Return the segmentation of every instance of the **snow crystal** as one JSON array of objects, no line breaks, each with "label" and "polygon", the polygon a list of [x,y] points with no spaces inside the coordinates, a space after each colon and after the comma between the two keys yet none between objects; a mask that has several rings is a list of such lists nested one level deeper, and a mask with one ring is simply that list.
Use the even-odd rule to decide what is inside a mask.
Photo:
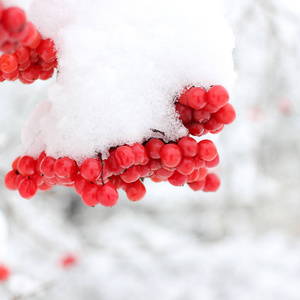
[{"label": "snow crystal", "polygon": [[[45,149],[47,154],[55,157],[68,156],[79,161],[100,152],[106,157],[109,148],[127,143],[142,142],[151,137],[157,136],[164,137],[152,131],[153,128],[165,133],[165,141],[177,139],[187,134],[187,130],[179,120],[175,111],[174,102],[175,96],[187,86],[193,85],[207,88],[214,84],[221,84],[230,91],[236,77],[233,69],[232,52],[234,45],[234,37],[224,15],[224,6],[221,0],[206,1],[202,0],[188,0],[184,1],[158,0],[145,1],[131,0],[106,1],[34,0],[31,7],[31,18],[43,35],[54,39],[58,50],[59,74],[55,83],[50,85],[44,109],[39,106],[27,123],[23,131],[23,139],[26,153],[35,156]],[[31,131],[35,128],[35,136]]]}]

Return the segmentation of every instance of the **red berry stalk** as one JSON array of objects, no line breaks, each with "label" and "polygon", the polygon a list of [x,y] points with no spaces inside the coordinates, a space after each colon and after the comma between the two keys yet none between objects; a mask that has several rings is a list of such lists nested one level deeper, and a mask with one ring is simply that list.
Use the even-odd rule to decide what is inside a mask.
[{"label": "red berry stalk", "polygon": [[0,83],[5,80],[14,81],[18,79],[25,84],[33,83],[36,79],[46,80],[52,77],[54,70],[57,66],[56,52],[54,42],[49,39],[42,39],[40,34],[32,22],[27,22],[25,12],[21,9],[17,7],[11,7],[4,10],[0,3],[0,51],[5,52],[0,58]]}]

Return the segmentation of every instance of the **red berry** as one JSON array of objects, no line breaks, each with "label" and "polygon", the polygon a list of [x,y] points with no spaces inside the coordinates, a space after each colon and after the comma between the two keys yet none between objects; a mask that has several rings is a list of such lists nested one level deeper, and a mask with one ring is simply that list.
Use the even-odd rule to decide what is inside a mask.
[{"label": "red berry", "polygon": [[5,281],[9,278],[10,274],[10,270],[5,266],[6,265],[0,264],[0,282]]},{"label": "red berry", "polygon": [[56,57],[56,51],[54,42],[50,39],[44,39],[43,41],[42,39],[37,49],[37,51],[41,59],[46,62],[52,62]]},{"label": "red berry", "polygon": [[217,174],[211,173],[212,174],[208,174],[205,179],[205,185],[203,191],[208,192],[214,192],[218,190],[220,186],[221,183],[219,178]]},{"label": "red berry", "polygon": [[19,78],[19,70],[17,69],[12,72],[10,73],[2,73],[2,77],[7,80],[12,81],[14,81]]},{"label": "red berry", "polygon": [[48,185],[45,181],[44,183],[39,186],[38,185],[38,190],[45,191],[47,191],[51,189],[52,187],[52,185]]},{"label": "red berry", "polygon": [[207,103],[207,93],[205,89],[203,88],[197,87],[191,89],[188,95],[188,105],[193,108],[196,109],[200,109],[204,107]]},{"label": "red berry", "polygon": [[39,79],[43,80],[47,80],[51,78],[53,76],[54,70],[55,69],[52,69],[48,71],[43,71],[43,70],[40,72]]},{"label": "red berry", "polygon": [[78,195],[82,195],[83,190],[87,182],[86,179],[85,179],[79,174],[77,174],[75,178],[75,182],[74,186],[75,190],[76,191]]},{"label": "red berry", "polygon": [[82,177],[87,180],[90,181],[95,181],[100,177],[101,173],[102,166],[101,162],[97,159],[93,158],[89,158],[85,160],[84,160],[80,167],[80,172]]},{"label": "red berry", "polygon": [[224,106],[229,100],[229,95],[227,91],[223,86],[219,85],[213,85],[209,90],[207,94],[208,103],[213,106],[219,108]]},{"label": "red berry", "polygon": [[145,148],[142,144],[138,143],[136,143],[129,147],[132,149],[132,150],[134,154],[135,158],[135,164],[142,164],[144,161],[147,155],[146,149]]},{"label": "red berry", "polygon": [[215,113],[215,117],[219,122],[224,124],[228,124],[232,123],[235,119],[236,118],[236,114],[234,109],[232,105],[229,103],[228,103],[219,110]]},{"label": "red berry", "polygon": [[[19,71],[23,71],[30,67],[31,65],[31,60],[28,60],[24,63],[19,65]],[[33,82],[33,80],[29,80],[32,82]]]},{"label": "red berry", "polygon": [[3,11],[2,19],[2,23],[5,29],[11,32],[17,32],[22,30],[26,23],[26,16],[25,12],[21,9],[17,7],[12,7],[8,8]]},{"label": "red berry", "polygon": [[4,53],[9,53],[13,51],[19,46],[18,42],[14,42],[7,40],[9,41],[4,42],[1,46],[0,44],[0,51],[2,51]]},{"label": "red berry", "polygon": [[191,107],[178,103],[175,104],[176,110],[178,112],[180,120],[184,123],[188,123],[192,121],[192,113],[193,111]]},{"label": "red berry", "polygon": [[27,23],[28,28],[28,32],[26,36],[22,42],[23,45],[28,47],[32,49],[34,49],[38,47],[41,41],[41,37],[35,26],[30,22]]},{"label": "red berry", "polygon": [[29,156],[24,156],[19,159],[17,167],[20,174],[21,174],[24,176],[29,176],[34,174],[36,169],[36,160]]},{"label": "red berry", "polygon": [[189,131],[190,134],[196,136],[202,136],[204,133],[204,128],[202,124],[198,123],[194,123],[196,122],[193,123],[188,125],[187,127]]},{"label": "red berry", "polygon": [[36,173],[32,175],[31,174],[30,179],[32,179],[37,185],[38,186],[39,186],[43,184],[44,182],[44,178],[41,174],[37,173]]},{"label": "red berry", "polygon": [[33,81],[38,80],[41,72],[41,67],[38,65],[31,65],[22,72],[22,77],[27,81]]},{"label": "red berry", "polygon": [[219,129],[210,131],[211,134],[216,134],[220,132],[224,129],[224,123]]},{"label": "red berry", "polygon": [[210,161],[206,161],[205,164],[207,168],[212,168],[216,167],[219,163],[220,159],[219,160],[219,156],[218,153],[214,159]]},{"label": "red berry", "polygon": [[192,173],[194,171],[195,167],[195,162],[193,158],[189,157],[182,157],[181,161],[177,167],[177,171],[182,174],[184,175],[188,175]]},{"label": "red berry", "polygon": [[198,146],[197,141],[190,137],[184,137],[179,140],[178,145],[180,148],[182,152],[182,155],[186,157],[192,157],[196,155],[198,150]]},{"label": "red berry", "polygon": [[199,181],[199,180],[203,180],[207,175],[207,168],[205,167],[198,169],[198,176],[196,180]]},{"label": "red berry", "polygon": [[209,113],[214,113],[218,111],[219,109],[219,107],[212,105],[208,103],[203,109],[205,111]]},{"label": "red berry", "polygon": [[140,168],[140,177],[142,178],[150,176],[153,171],[151,169],[149,165],[141,165]]},{"label": "red berry", "polygon": [[29,199],[33,197],[36,194],[37,190],[37,185],[35,181],[31,179],[27,178],[25,178],[19,183],[18,187],[19,193],[22,198]]},{"label": "red berry", "polygon": [[49,71],[57,67],[57,62],[56,60],[52,62],[45,62],[41,60],[39,62],[40,67],[41,65],[42,71]]},{"label": "red berry", "polygon": [[160,169],[162,167],[161,160],[159,159],[150,159],[148,163],[148,165],[152,171],[154,171]]},{"label": "red berry", "polygon": [[190,88],[189,90],[185,89],[178,99],[178,102],[185,105],[188,105],[188,95],[190,91]]},{"label": "red berry", "polygon": [[194,121],[202,124],[207,122],[211,117],[211,113],[208,112],[202,109],[200,110],[193,110],[193,119]]},{"label": "red berry", "polygon": [[14,53],[14,55],[18,58],[18,62],[19,64],[23,64],[27,61],[29,60],[31,51],[30,48],[29,48],[25,46],[20,46]]},{"label": "red berry", "polygon": [[97,199],[100,204],[106,207],[110,207],[114,206],[117,202],[119,198],[119,196],[117,190],[112,184],[108,183],[100,187],[99,188],[97,196]]},{"label": "red berry", "polygon": [[160,157],[160,152],[161,148],[165,145],[163,141],[159,139],[153,138],[148,141],[145,146],[146,151],[149,157],[153,159],[159,159]]},{"label": "red berry", "polygon": [[180,162],[182,158],[182,152],[180,148],[177,144],[167,144],[163,146],[160,151],[160,155],[162,163],[169,167],[176,167]]},{"label": "red berry", "polygon": [[110,155],[107,160],[107,166],[110,172],[114,175],[118,175],[124,172],[124,168],[119,165],[116,160],[115,155],[115,151],[112,151]]},{"label": "red berry", "polygon": [[146,194],[146,190],[144,185],[140,180],[136,180],[138,181],[128,184],[126,191],[126,194],[129,200],[132,201],[138,201],[142,199],[145,195]]},{"label": "red berry", "polygon": [[18,176],[18,172],[17,174],[16,171],[13,170],[9,172],[5,175],[4,181],[6,188],[10,190],[16,190],[17,188],[16,184],[16,180]]},{"label": "red berry", "polygon": [[17,169],[18,161],[20,160],[21,156],[19,156],[13,161],[12,165],[12,169],[16,171]]},{"label": "red berry", "polygon": [[195,191],[198,191],[203,190],[203,189],[205,185],[205,180],[198,180],[200,181],[195,181],[188,184],[191,189]]},{"label": "red berry", "polygon": [[168,178],[169,183],[175,186],[181,186],[185,184],[187,180],[187,176],[180,173],[176,171],[175,170],[172,176]]},{"label": "red berry", "polygon": [[52,157],[48,156],[41,161],[40,166],[40,170],[43,175],[48,178],[50,178],[55,177],[54,166],[54,165],[56,161],[57,160]]},{"label": "red berry", "polygon": [[187,176],[187,183],[190,183],[196,181],[198,177],[199,173],[199,172],[196,168],[192,173]]},{"label": "red berry", "polygon": [[209,120],[209,121],[204,124],[205,129],[211,131],[215,131],[221,128],[222,126],[222,124],[218,122],[214,116]]},{"label": "red berry", "polygon": [[209,161],[213,160],[216,156],[217,155],[217,151],[216,147],[212,141],[208,140],[203,140],[198,143],[198,151],[197,156],[201,159],[206,160],[204,161]]},{"label": "red berry", "polygon": [[18,59],[16,55],[12,54],[3,54],[0,59],[0,68],[2,72],[6,73],[10,73],[14,71],[18,68]]},{"label": "red berry", "polygon": [[158,183],[166,180],[158,178],[155,174],[152,174],[150,178],[151,178],[152,181]]},{"label": "red berry", "polygon": [[84,203],[88,206],[94,207],[95,206],[98,204],[98,200],[97,193],[98,195],[99,186],[95,184],[87,182],[82,191],[82,192],[81,196]]},{"label": "red berry", "polygon": [[120,175],[121,178],[124,182],[129,183],[133,182],[140,178],[141,171],[140,166],[132,166],[131,168],[127,169],[124,173]]},{"label": "red berry", "polygon": [[61,258],[60,263],[61,267],[64,268],[68,268],[73,266],[77,263],[78,259],[74,254],[69,254],[65,255],[65,256]]},{"label": "red berry", "polygon": [[154,173],[158,178],[163,179],[167,179],[173,175],[174,171],[167,170],[163,168],[160,169],[155,171]]},{"label": "red berry", "polygon": [[72,178],[74,179],[78,172],[78,168],[76,162],[70,158],[68,157],[62,157],[57,160],[54,165],[54,169],[55,175],[61,178]]},{"label": "red berry", "polygon": [[128,168],[135,164],[135,156],[133,150],[128,146],[119,146],[114,153],[115,159],[118,164],[123,168]]},{"label": "red berry", "polygon": [[195,162],[195,168],[197,169],[201,168],[205,166],[205,162],[202,158],[201,160],[197,155],[193,157]]}]

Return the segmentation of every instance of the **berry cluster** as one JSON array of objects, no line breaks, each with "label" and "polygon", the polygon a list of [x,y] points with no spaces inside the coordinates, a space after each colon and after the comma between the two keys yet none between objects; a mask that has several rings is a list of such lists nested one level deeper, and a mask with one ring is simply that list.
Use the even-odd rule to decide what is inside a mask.
[{"label": "berry cluster", "polygon": [[217,190],[220,185],[220,180],[216,174],[208,174],[206,169],[214,167],[219,163],[219,157],[215,145],[209,139],[198,142],[190,137],[183,137],[176,143],[166,143],[159,139],[153,138],[143,144],[124,145],[110,150],[110,156],[103,161],[100,154],[98,158],[88,158],[82,162],[80,166],[73,160],[68,157],[55,158],[48,156],[43,151],[37,159],[27,156],[18,157],[12,164],[12,170],[5,175],[5,186],[12,191],[17,189],[22,197],[28,199],[32,198],[38,190],[46,191],[57,185],[61,185],[75,188],[76,192],[81,196],[84,203],[89,206],[94,206],[98,204],[109,207],[113,206],[117,203],[119,196],[117,190],[121,188],[125,191],[129,200],[137,201],[143,198],[146,192],[143,182],[144,178],[150,178],[155,182],[166,181],[175,186],[181,186],[187,183],[195,191],[202,190],[208,192]]},{"label": "berry cluster", "polygon": [[18,79],[25,84],[33,83],[36,79],[46,80],[52,77],[54,70],[57,66],[56,52],[54,42],[49,39],[43,39],[34,25],[26,20],[26,16],[23,10],[16,7],[11,7],[4,10],[0,2],[0,51],[5,53],[0,58],[0,83],[5,80],[14,81]]},{"label": "berry cluster", "polygon": [[193,87],[183,92],[177,100],[176,109],[185,127],[189,130],[189,134],[196,136],[201,136],[210,132],[214,134],[222,131],[225,125],[232,123],[235,119],[236,115],[233,107],[229,102],[229,95],[226,89],[222,86],[218,85],[213,85],[207,92],[205,88],[197,87]]}]

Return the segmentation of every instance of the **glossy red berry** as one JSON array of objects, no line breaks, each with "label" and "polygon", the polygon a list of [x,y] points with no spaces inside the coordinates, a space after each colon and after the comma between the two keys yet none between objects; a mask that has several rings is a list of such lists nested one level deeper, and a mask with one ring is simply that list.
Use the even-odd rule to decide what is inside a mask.
[{"label": "glossy red berry", "polygon": [[198,148],[198,146],[197,141],[190,137],[184,137],[179,140],[178,145],[180,148],[182,152],[182,155],[186,157],[193,157],[197,154]]},{"label": "glossy red berry", "polygon": [[119,198],[119,196],[117,190],[112,184],[108,183],[100,187],[99,188],[97,196],[97,199],[100,204],[106,207],[110,207],[114,206],[117,202]]},{"label": "glossy red berry", "polygon": [[203,135],[204,133],[204,126],[202,124],[193,122],[194,123],[192,123],[188,125],[187,126],[188,129],[190,134],[194,136],[198,136],[199,137]]},{"label": "glossy red berry", "polygon": [[52,157],[48,156],[41,161],[40,166],[40,170],[43,175],[48,178],[50,178],[55,177],[54,166],[54,165],[56,161],[57,160]]},{"label": "glossy red berry", "polygon": [[25,46],[20,46],[14,53],[15,56],[17,57],[18,61],[19,64],[23,64],[27,61],[29,60],[31,51],[30,48],[29,48]]},{"label": "glossy red berry", "polygon": [[17,189],[16,182],[16,178],[17,180],[18,173],[15,173],[17,172],[13,170],[9,172],[5,175],[4,181],[6,188],[10,190],[15,190]]},{"label": "glossy red berry", "polygon": [[114,153],[116,162],[123,168],[128,168],[135,164],[135,156],[133,150],[128,146],[119,146]]},{"label": "glossy red berry", "polygon": [[55,60],[56,56],[56,51],[54,42],[50,39],[44,39],[43,41],[42,39],[37,49],[37,51],[41,59],[46,62],[51,62]]},{"label": "glossy red berry", "polygon": [[28,31],[26,36],[22,42],[23,45],[28,47],[32,49],[34,49],[38,47],[41,41],[41,37],[40,34],[34,25],[30,22],[27,23],[28,29]]},{"label": "glossy red berry", "polygon": [[38,189],[35,181],[29,178],[25,178],[19,183],[18,188],[18,190],[21,197],[27,199],[31,199],[36,193]]},{"label": "glossy red berry", "polygon": [[215,131],[219,129],[223,126],[223,124],[218,122],[218,120],[213,116],[209,121],[204,124],[205,129],[211,131]]},{"label": "glossy red berry", "polygon": [[31,65],[22,72],[22,76],[25,80],[29,81],[33,81],[32,82],[38,79],[40,79],[39,78],[41,71],[41,67],[38,65],[32,64],[34,65]]},{"label": "glossy red berry", "polygon": [[0,59],[0,68],[3,73],[10,73],[14,71],[18,68],[18,59],[16,55],[12,54],[3,54]]},{"label": "glossy red berry", "polygon": [[187,176],[180,173],[176,171],[175,170],[172,176],[168,178],[169,183],[175,186],[182,186],[186,183],[187,179]]},{"label": "glossy red berry", "polygon": [[184,105],[180,103],[176,103],[175,106],[177,112],[178,112],[180,120],[184,123],[188,123],[192,121],[192,118],[193,112],[192,108],[186,105]]},{"label": "glossy red berry", "polygon": [[87,180],[90,181],[95,181],[100,177],[101,173],[102,166],[101,162],[97,159],[93,158],[89,158],[85,160],[84,160],[80,167],[80,172],[82,177]]},{"label": "glossy red berry", "polygon": [[12,32],[16,32],[21,31],[26,24],[26,16],[25,12],[21,9],[17,7],[11,7],[4,10],[3,13],[1,22],[6,30]]},{"label": "glossy red berry", "polygon": [[195,191],[198,191],[203,190],[203,189],[205,185],[205,180],[198,180],[200,181],[195,181],[188,184],[191,189]]},{"label": "glossy red berry", "polygon": [[146,191],[146,189],[143,183],[139,180],[136,180],[138,181],[128,184],[126,191],[126,194],[129,200],[132,201],[138,201],[145,197]]},{"label": "glossy red berry", "polygon": [[218,190],[220,186],[221,183],[219,178],[217,174],[212,173],[207,175],[205,179],[205,185],[203,189],[203,191],[208,192],[214,192]]},{"label": "glossy red berry", "polygon": [[212,168],[216,167],[219,163],[220,161],[218,153],[214,159],[210,161],[206,161],[205,164],[207,168]]},{"label": "glossy red berry", "polygon": [[32,158],[34,157],[28,156],[23,156],[19,159],[17,167],[20,174],[21,174],[24,176],[28,176],[33,175],[36,169],[36,163],[37,163],[35,159]]},{"label": "glossy red berry", "polygon": [[215,117],[217,121],[224,124],[228,124],[232,123],[235,119],[236,118],[236,114],[234,109],[232,105],[229,103],[228,103],[219,110],[215,113]]},{"label": "glossy red berry", "polygon": [[75,178],[74,188],[78,195],[82,195],[83,191],[84,188],[87,182],[87,180],[83,178],[80,174],[77,174]]},{"label": "glossy red berry", "polygon": [[193,110],[193,120],[196,122],[203,124],[210,120],[211,116],[211,113],[208,112],[202,109],[198,110]]},{"label": "glossy red berry", "polygon": [[207,103],[207,92],[204,88],[196,87],[191,89],[188,95],[188,105],[194,109],[200,109],[204,107]]},{"label": "glossy red berry", "polygon": [[188,175],[192,173],[194,171],[195,167],[195,162],[193,158],[189,157],[182,157],[182,158],[178,166],[177,167],[177,171],[182,174],[184,175]]},{"label": "glossy red berry", "polygon": [[229,95],[227,91],[223,86],[219,85],[213,85],[209,90],[207,94],[208,103],[213,106],[219,108],[224,106],[229,100]]},{"label": "glossy red berry", "polygon": [[174,171],[167,170],[163,168],[159,168],[161,169],[154,171],[154,173],[158,178],[163,179],[167,179],[173,175]]},{"label": "glossy red berry", "polygon": [[162,163],[169,167],[174,167],[178,166],[182,158],[182,152],[180,148],[177,144],[167,144],[163,146],[160,151],[160,155]]},{"label": "glossy red berry", "polygon": [[132,150],[134,154],[135,158],[135,164],[142,164],[145,159],[146,159],[147,155],[146,149],[145,148],[142,144],[138,143],[136,143],[129,147],[132,149]]},{"label": "glossy red berry", "polygon": [[84,203],[88,206],[94,207],[95,206],[98,204],[98,194],[99,186],[95,184],[87,182],[82,191],[81,196]]},{"label": "glossy red berry", "polygon": [[216,156],[217,155],[217,151],[216,147],[212,141],[208,140],[203,140],[198,143],[198,151],[197,156],[205,161],[209,161],[213,160]]},{"label": "glossy red berry", "polygon": [[150,158],[155,159],[159,159],[160,157],[160,152],[161,148],[165,145],[163,141],[159,139],[153,138],[148,141],[145,146],[146,151],[149,157]]},{"label": "glossy red berry", "polygon": [[123,181],[127,183],[130,183],[135,181],[140,178],[141,171],[140,166],[132,166],[132,167],[128,169],[123,173],[120,176]]},{"label": "glossy red berry", "polygon": [[55,175],[61,178],[75,178],[78,172],[78,168],[76,162],[70,158],[68,157],[62,157],[57,160],[54,165],[54,169]]}]

